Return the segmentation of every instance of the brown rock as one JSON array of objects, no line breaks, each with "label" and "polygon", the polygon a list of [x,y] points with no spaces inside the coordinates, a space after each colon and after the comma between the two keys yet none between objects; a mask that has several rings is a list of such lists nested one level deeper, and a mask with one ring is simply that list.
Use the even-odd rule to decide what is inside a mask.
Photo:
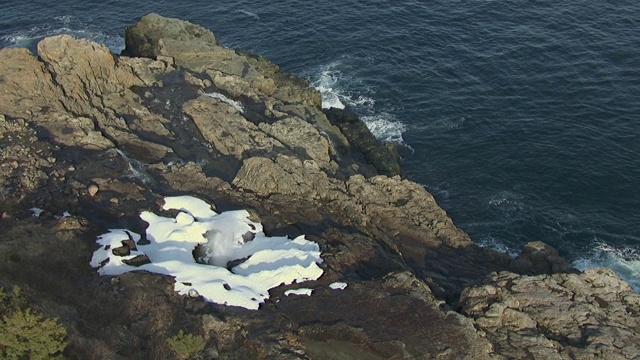
[{"label": "brown rock", "polygon": [[489,340],[498,346],[498,353],[509,358],[522,358],[532,353],[537,358],[632,358],[640,349],[637,345],[639,338],[640,322],[636,315],[640,310],[640,296],[609,269],[591,269],[582,274],[568,273],[548,275],[526,276],[506,272],[492,274],[487,285],[467,288],[461,295],[460,303],[463,313],[473,318],[477,326],[486,333]]},{"label": "brown rock", "polygon": [[155,13],[151,13],[143,17],[141,21],[125,30],[125,43],[126,47],[123,53],[130,56],[145,57],[150,57],[154,58],[158,55],[157,50],[158,41],[167,38],[185,42],[194,41],[210,44],[216,44],[216,40],[214,34],[210,31],[200,26],[178,19],[167,19]]},{"label": "brown rock", "polygon": [[150,264],[151,262],[147,255],[138,255],[131,259],[127,259],[123,260],[124,263],[131,266],[138,267],[146,264]]},{"label": "brown rock", "polygon": [[88,192],[91,197],[95,196],[99,190],[98,186],[94,184],[93,184],[88,187]]},{"label": "brown rock", "polygon": [[131,239],[126,239],[128,240],[122,240],[122,242],[123,246],[128,248],[128,249],[132,251],[136,251],[137,249],[137,247],[135,241]]},{"label": "brown rock", "polygon": [[[128,246],[119,246],[121,247],[113,248],[112,249],[112,253],[117,256],[127,256],[130,254],[130,250]],[[140,266],[138,265],[137,265],[135,266]]]},{"label": "brown rock", "polygon": [[560,272],[577,272],[567,261],[558,254],[557,250],[547,244],[540,241],[527,243],[524,247],[522,253],[510,264],[513,271],[524,274],[548,274]]}]

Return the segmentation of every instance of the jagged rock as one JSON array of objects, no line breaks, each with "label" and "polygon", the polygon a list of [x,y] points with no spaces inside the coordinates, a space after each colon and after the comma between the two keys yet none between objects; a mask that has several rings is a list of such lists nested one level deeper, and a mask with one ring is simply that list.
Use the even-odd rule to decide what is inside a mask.
[{"label": "jagged rock", "polygon": [[222,155],[232,155],[240,160],[246,158],[248,153],[253,152],[271,153],[275,147],[284,148],[286,147],[276,139],[267,135],[255,125],[246,119],[234,108],[217,99],[206,96],[201,96],[195,100],[185,103],[183,110],[195,123],[205,139],[211,143]]},{"label": "jagged rock", "polygon": [[234,185],[257,194],[262,197],[266,197],[277,194],[289,195],[295,198],[301,198],[312,199],[317,198],[327,200],[336,199],[344,189],[344,184],[338,180],[332,179],[320,169],[317,163],[312,160],[302,160],[296,157],[284,155],[279,155],[273,160],[262,157],[253,157],[244,161],[233,182]]},{"label": "jagged rock", "polygon": [[131,266],[138,267],[147,264],[151,263],[150,259],[145,255],[138,255],[133,258],[123,260],[124,263]]},{"label": "jagged rock", "polygon": [[460,306],[464,314],[470,316],[491,342],[500,345],[496,350],[500,355],[516,359],[532,357],[543,359],[602,358],[613,358],[630,359],[636,357],[640,350],[637,340],[640,329],[640,296],[609,269],[590,269],[581,274],[569,273],[529,276],[505,272],[491,274],[485,285],[467,288],[461,295]]},{"label": "jagged rock", "polygon": [[389,148],[390,144],[385,145],[376,139],[371,133],[364,122],[359,119],[357,115],[349,110],[331,108],[325,111],[330,122],[340,128],[344,134],[346,134],[349,142],[359,151],[365,156],[366,160],[374,166],[380,174],[391,176],[400,175],[400,170],[398,159],[397,150],[394,151],[393,147]]},{"label": "jagged rock", "polygon": [[520,255],[512,262],[511,266],[514,271],[523,274],[548,274],[562,272],[577,272],[564,258],[560,257],[557,251],[552,247],[540,241],[527,243],[524,247]]},{"label": "jagged rock", "polygon": [[28,49],[5,48],[0,50],[0,61],[3,65],[0,69],[0,77],[2,85],[0,89],[0,113],[15,118],[29,118],[35,113],[52,108],[56,109],[60,107],[59,101],[63,94],[53,81],[51,75],[45,68],[44,63],[37,61]]},{"label": "jagged rock", "polygon": [[259,128],[268,134],[277,139],[300,158],[307,160],[314,160],[319,164],[325,164],[330,161],[329,150],[329,144],[326,138],[322,136],[316,128],[308,122],[296,117],[289,117],[271,124],[263,123],[259,124]]},{"label": "jagged rock", "polygon": [[135,241],[131,239],[127,239],[122,241],[123,246],[127,247],[128,249],[133,251],[137,250],[137,247]]}]

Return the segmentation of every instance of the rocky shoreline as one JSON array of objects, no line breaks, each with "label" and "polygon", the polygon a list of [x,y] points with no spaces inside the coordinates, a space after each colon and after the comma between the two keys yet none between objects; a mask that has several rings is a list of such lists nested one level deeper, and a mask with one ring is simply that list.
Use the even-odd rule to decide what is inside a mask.
[{"label": "rocky shoreline", "polygon": [[[544,242],[529,243],[517,259],[475,245],[452,221],[423,187],[403,178],[393,146],[377,142],[356,115],[344,110],[322,110],[320,94],[304,80],[285,73],[263,57],[222,47],[210,31],[192,23],[151,14],[126,30],[126,48],[121,56],[112,55],[105,46],[63,35],[41,40],[37,58],[26,49],[0,49],[0,213],[0,287],[20,286],[40,312],[57,318],[67,330],[65,357],[111,359],[176,358],[166,340],[180,331],[201,335],[206,345],[193,358],[387,359],[513,359],[640,358],[640,296],[608,269],[593,269],[580,274]],[[172,277],[138,271],[115,277],[101,277],[88,265],[99,234],[110,228],[127,228],[143,234],[146,225],[138,216],[141,210],[160,211],[167,195],[193,195],[216,205],[218,211],[246,209],[263,224],[267,235],[305,236],[321,246],[323,276],[304,285],[315,290],[310,297],[283,295],[296,284],[271,289],[271,298],[256,311],[210,303],[174,292]],[[346,290],[334,291],[328,286],[337,281],[348,283]],[[32,207],[45,210],[39,217],[32,216]]]}]

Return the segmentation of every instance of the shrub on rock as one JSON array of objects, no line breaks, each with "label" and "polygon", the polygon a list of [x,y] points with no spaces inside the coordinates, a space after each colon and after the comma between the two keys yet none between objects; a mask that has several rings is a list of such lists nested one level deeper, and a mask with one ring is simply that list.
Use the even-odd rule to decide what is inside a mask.
[{"label": "shrub on rock", "polygon": [[39,314],[32,312],[30,308],[26,308],[26,299],[19,292],[19,288],[15,287],[8,293],[0,287],[0,309],[2,316],[0,320],[0,358],[7,359],[53,359],[62,357],[61,353],[66,347],[64,340],[67,333],[66,329],[58,323],[56,319],[47,318]]}]

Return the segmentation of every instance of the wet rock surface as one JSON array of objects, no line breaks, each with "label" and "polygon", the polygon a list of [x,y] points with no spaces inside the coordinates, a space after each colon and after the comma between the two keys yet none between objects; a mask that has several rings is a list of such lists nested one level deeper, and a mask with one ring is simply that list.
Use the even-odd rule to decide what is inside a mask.
[{"label": "wet rock surface", "polygon": [[[607,269],[578,273],[545,243],[530,243],[517,259],[475,245],[452,221],[423,187],[401,177],[394,150],[377,142],[353,113],[321,110],[320,96],[305,80],[283,72],[263,57],[222,47],[210,31],[193,24],[152,14],[126,30],[126,56],[113,55],[102,45],[64,35],[41,40],[37,60],[25,49],[0,49],[0,213],[0,286],[20,285],[44,313],[58,317],[69,332],[66,356],[73,358],[173,358],[166,339],[181,330],[203,336],[207,347],[194,358],[388,359],[589,358],[638,358],[640,297]],[[88,266],[97,236],[110,228],[126,228],[142,234],[146,225],[138,217],[140,210],[160,211],[163,195],[194,195],[215,204],[219,211],[243,208],[260,218],[268,235],[304,235],[321,246],[324,276],[303,286],[315,290],[310,297],[283,295],[298,284],[271,289],[271,298],[257,311],[206,303],[197,294],[182,297],[173,291],[173,278],[139,271],[116,277],[101,277]],[[128,240],[111,251],[124,255],[137,245]],[[343,291],[328,288],[336,280],[349,284]],[[31,208],[44,209],[39,217],[32,216]],[[131,260],[136,265],[149,260],[143,257]]]}]

